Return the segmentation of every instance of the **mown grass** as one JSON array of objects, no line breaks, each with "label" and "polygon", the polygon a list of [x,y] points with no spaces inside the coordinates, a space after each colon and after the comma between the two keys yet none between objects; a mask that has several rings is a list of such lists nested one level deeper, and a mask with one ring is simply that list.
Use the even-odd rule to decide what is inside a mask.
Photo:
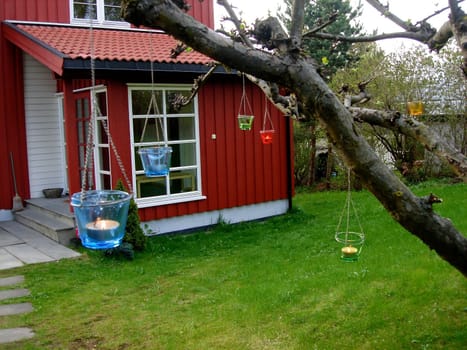
[{"label": "mown grass", "polygon": [[[0,273],[4,276],[22,273],[26,276],[25,286],[31,290],[32,296],[24,299],[32,301],[35,311],[26,315],[0,319],[0,327],[31,326],[37,334],[33,339],[5,347],[5,349],[336,349],[459,349],[467,347],[467,281],[462,275],[395,223],[371,195],[363,191],[352,195],[367,238],[359,262],[346,263],[339,260],[339,247],[333,237],[345,198],[344,192],[300,193],[294,200],[294,210],[289,214],[262,222],[233,225],[224,224],[195,234],[157,237],[151,239],[148,250],[132,261],[105,258],[99,252],[87,251],[81,259],[25,267]],[[418,185],[414,190],[423,196],[432,191],[445,200],[435,207],[441,214],[451,218],[462,232],[467,232],[467,185]]]}]

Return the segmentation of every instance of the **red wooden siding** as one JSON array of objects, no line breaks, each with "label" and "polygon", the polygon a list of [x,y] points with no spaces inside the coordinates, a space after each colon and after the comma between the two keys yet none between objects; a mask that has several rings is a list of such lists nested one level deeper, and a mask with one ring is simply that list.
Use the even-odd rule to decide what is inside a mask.
[{"label": "red wooden siding", "polygon": [[[242,92],[241,81],[237,78],[230,77],[225,79],[210,82],[199,92],[199,114],[201,149],[202,194],[206,196],[206,200],[156,207],[140,209],[140,217],[144,221],[235,207],[288,198],[287,174],[289,170],[287,164],[287,136],[289,119],[283,117],[277,109],[269,105],[269,110],[274,123],[275,132],[274,141],[271,145],[263,145],[259,133],[262,128],[265,102],[263,93],[256,87],[249,84],[247,88],[249,100],[255,116],[252,131],[243,131],[238,128],[237,117]],[[214,133],[216,138],[211,138]]]},{"label": "red wooden siding", "polygon": [[9,154],[12,153],[14,159],[18,193],[23,198],[28,198],[29,194],[29,190],[28,165],[26,147],[26,130],[24,114],[24,96],[22,82],[23,81],[22,56],[21,51],[5,41],[1,39],[0,44],[1,51],[0,60],[0,72],[2,84],[0,91],[0,176],[2,185],[0,187],[0,208],[5,209],[11,209],[14,192],[13,179],[11,170]]},{"label": "red wooden siding", "polygon": [[[109,130],[115,146],[115,148],[124,165],[130,183],[132,179],[131,168],[131,153],[129,135],[130,137],[128,102],[128,90],[126,85],[124,82],[112,81],[107,86],[108,119],[109,123]],[[112,181],[114,186],[120,178],[126,187],[128,187],[122,172],[114,154],[114,150],[110,149]]]}]

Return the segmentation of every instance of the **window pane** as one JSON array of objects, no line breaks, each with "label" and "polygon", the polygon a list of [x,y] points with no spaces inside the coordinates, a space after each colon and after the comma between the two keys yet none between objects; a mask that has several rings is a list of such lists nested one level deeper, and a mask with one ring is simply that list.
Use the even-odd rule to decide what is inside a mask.
[{"label": "window pane", "polygon": [[91,0],[90,3],[88,1],[84,0],[74,0],[73,4],[74,18],[86,19],[90,19],[92,13],[92,19],[97,19],[97,13],[96,0]]},{"label": "window pane", "polygon": [[101,188],[104,189],[112,189],[111,182],[111,180],[110,175],[106,174],[101,174]]},{"label": "window pane", "polygon": [[188,140],[195,140],[195,124],[194,117],[169,117],[167,121],[168,125],[168,137],[169,141]]},{"label": "window pane", "polygon": [[143,167],[140,156],[139,156],[138,152],[139,148],[134,148],[134,152],[135,168],[136,171],[140,171],[144,170]]},{"label": "window pane", "polygon": [[108,144],[108,139],[107,134],[105,130],[105,125],[107,124],[107,120],[103,119],[101,119],[97,121],[97,138],[96,142],[100,144]]},{"label": "window pane", "polygon": [[104,3],[105,20],[110,21],[122,21],[121,14],[120,15],[121,9],[121,0],[105,0]]},{"label": "window pane", "polygon": [[150,115],[161,114],[162,110],[162,99],[161,92],[155,92],[155,103],[151,104],[152,90],[140,90],[136,91],[132,91],[132,115],[148,115],[148,108]]},{"label": "window pane", "polygon": [[181,193],[185,192],[196,191],[196,170],[185,170],[187,171],[171,172],[170,177],[170,190],[171,194]]},{"label": "window pane", "polygon": [[137,196],[140,198],[157,196],[166,195],[168,194],[166,184],[166,176],[159,177],[149,178],[142,175],[137,175]]},{"label": "window pane", "polygon": [[105,147],[99,147],[99,153],[100,170],[106,171],[110,171],[110,161],[109,148]]},{"label": "window pane", "polygon": [[191,95],[191,91],[168,91],[167,94],[167,109],[169,114],[187,114],[194,113],[194,105],[192,100],[187,106],[181,107],[181,109],[177,111],[173,108],[173,101],[179,99],[181,95],[182,97],[187,98]]},{"label": "window pane", "polygon": [[96,112],[97,115],[107,116],[107,99],[106,92],[97,92],[95,96],[97,105],[98,105],[99,110],[97,111]]},{"label": "window pane", "polygon": [[149,118],[139,118],[133,120],[133,137],[135,143],[148,142],[164,142],[163,122],[162,118],[147,117]]},{"label": "window pane", "polygon": [[172,151],[171,167],[175,167],[192,166],[196,165],[196,143],[189,143],[187,144],[175,144],[171,145],[173,152]]}]

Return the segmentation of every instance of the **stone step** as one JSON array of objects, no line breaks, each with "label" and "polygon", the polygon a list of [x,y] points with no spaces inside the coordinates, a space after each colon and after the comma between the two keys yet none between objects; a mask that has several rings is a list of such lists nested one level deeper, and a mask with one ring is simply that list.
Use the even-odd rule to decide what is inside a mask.
[{"label": "stone step", "polygon": [[71,211],[70,206],[69,197],[62,197],[58,198],[38,198],[30,199],[26,200],[26,208],[37,210],[51,217],[53,217],[63,222],[69,226],[75,226],[75,220],[74,215]]},{"label": "stone step", "polygon": [[22,297],[31,295],[30,294],[30,291],[27,289],[22,288],[20,289],[4,290],[0,291],[0,300],[5,300],[9,299]]},{"label": "stone step", "polygon": [[0,344],[5,344],[14,342],[22,340],[29,339],[35,336],[34,332],[29,328],[23,327],[19,328],[1,329],[0,330]]},{"label": "stone step", "polygon": [[23,210],[15,213],[15,220],[31,228],[60,243],[60,244],[69,245],[71,238],[75,237],[75,231],[74,224],[67,223],[39,209],[27,207]]},{"label": "stone step", "polygon": [[18,275],[16,276],[15,276],[0,278],[0,287],[11,286],[19,284],[24,283],[24,276],[22,275]]},{"label": "stone step", "polygon": [[[66,247],[47,237],[46,237],[33,229],[15,221],[7,221],[3,222],[0,222],[0,228],[14,235],[24,242],[24,243],[50,258],[57,260],[68,258],[72,258],[80,256],[80,254],[73,250]],[[11,246],[3,248],[0,248],[0,254],[3,249],[6,253],[10,252],[15,252],[20,255],[23,253],[17,252],[15,247],[23,246],[21,244],[16,246]],[[43,260],[44,261],[49,259],[42,256]],[[36,253],[37,257],[41,258],[40,254]],[[1,253],[0,258],[1,260]]]},{"label": "stone step", "polygon": [[33,308],[31,303],[25,302],[27,303],[9,304],[0,305],[0,316],[5,316],[21,314],[26,313],[33,311]]}]

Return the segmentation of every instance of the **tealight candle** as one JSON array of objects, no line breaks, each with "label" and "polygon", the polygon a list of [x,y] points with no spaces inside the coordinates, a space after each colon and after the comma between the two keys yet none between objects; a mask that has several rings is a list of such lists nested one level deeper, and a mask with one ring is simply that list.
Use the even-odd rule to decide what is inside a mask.
[{"label": "tealight candle", "polygon": [[102,241],[114,239],[114,233],[120,225],[118,221],[107,219],[101,219],[99,218],[94,221],[86,224],[86,228],[87,232],[89,238]]},{"label": "tealight candle", "polygon": [[341,249],[342,252],[345,257],[349,257],[355,255],[358,251],[358,249],[354,247],[350,246],[346,246]]}]

